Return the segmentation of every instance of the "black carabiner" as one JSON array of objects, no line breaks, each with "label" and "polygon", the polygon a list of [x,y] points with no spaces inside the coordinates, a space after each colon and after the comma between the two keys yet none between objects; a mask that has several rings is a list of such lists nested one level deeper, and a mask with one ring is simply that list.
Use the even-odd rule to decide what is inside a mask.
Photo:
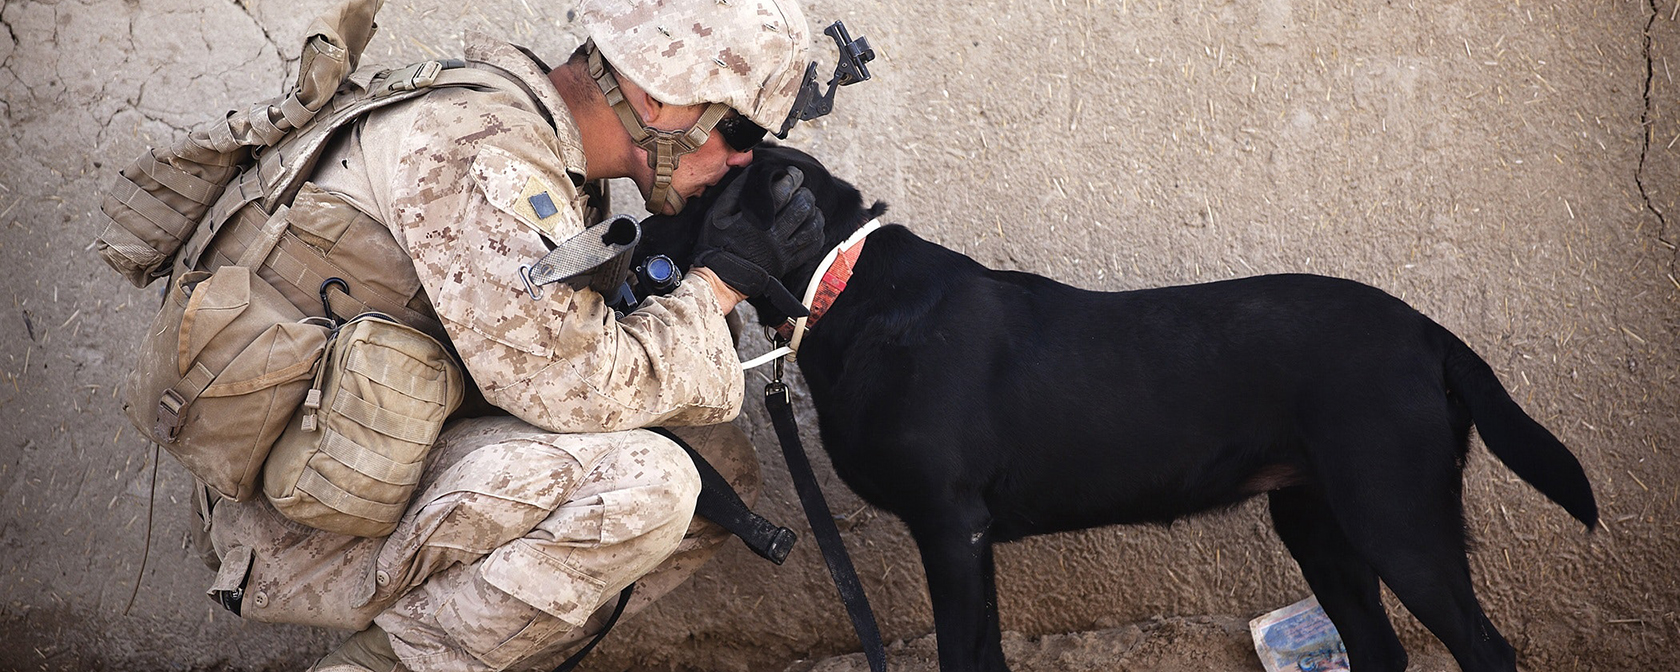
[{"label": "black carabiner", "polygon": [[325,316],[337,326],[341,326],[345,321],[336,315],[330,305],[328,293],[329,287],[336,285],[346,296],[350,295],[350,290],[347,282],[339,277],[332,277],[323,281],[319,287],[319,296]]}]

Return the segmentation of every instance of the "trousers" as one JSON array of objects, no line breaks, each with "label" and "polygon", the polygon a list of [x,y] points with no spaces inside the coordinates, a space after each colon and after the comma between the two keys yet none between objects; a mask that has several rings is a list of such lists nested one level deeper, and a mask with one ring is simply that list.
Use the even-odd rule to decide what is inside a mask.
[{"label": "trousers", "polygon": [[[497,670],[550,668],[599,630],[625,585],[639,584],[625,614],[634,613],[689,578],[730,534],[692,513],[701,484],[690,457],[677,444],[646,430],[591,434],[551,434],[512,417],[463,419],[446,426],[434,448],[415,498],[392,535],[377,539],[331,534],[286,520],[262,499],[219,503],[212,512],[209,538],[219,570],[213,590],[244,584],[242,616],[250,619],[362,630],[376,623],[405,667],[412,670]],[[757,459],[743,432],[731,425],[672,429],[717,468],[750,505],[759,491]]]}]

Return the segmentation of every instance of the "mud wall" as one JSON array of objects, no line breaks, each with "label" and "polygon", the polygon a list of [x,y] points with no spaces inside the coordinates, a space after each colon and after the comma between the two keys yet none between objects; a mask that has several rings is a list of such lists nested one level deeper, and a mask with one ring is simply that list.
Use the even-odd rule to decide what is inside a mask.
[{"label": "mud wall", "polygon": [[[1475,578],[1483,603],[1531,669],[1666,669],[1680,648],[1677,442],[1675,205],[1680,179],[1675,80],[1680,44],[1674,0],[1581,2],[1400,2],[1055,0],[961,4],[815,1],[807,7],[813,22],[843,19],[877,48],[876,81],[844,91],[835,114],[790,139],[891,207],[891,219],[994,267],[1035,271],[1086,288],[1120,290],[1278,272],[1313,272],[1359,279],[1404,298],[1462,336],[1491,363],[1517,399],[1579,454],[1597,488],[1605,528],[1591,536],[1477,446],[1464,481]],[[0,669],[300,669],[344,634],[238,621],[201,597],[210,576],[186,549],[188,475],[167,459],[153,472],[150,448],[127,428],[113,395],[156,294],[126,286],[86,248],[101,220],[97,201],[114,168],[217,111],[278,93],[303,26],[325,1],[7,0],[0,12],[0,283],[12,302],[0,317],[0,577]],[[1257,503],[1163,528],[1115,528],[1035,539],[1003,548],[998,559],[1004,628],[1032,635],[1102,628],[1168,615],[1252,615],[1302,598],[1307,591]],[[732,545],[688,585],[615,632],[588,668],[778,670],[795,660],[856,650],[812,542],[777,569]],[[457,53],[462,30],[485,29],[560,60],[576,43],[562,5],[526,0],[474,4],[419,0],[387,6],[369,59],[390,65]],[[931,631],[923,580],[904,527],[849,495],[818,458],[830,496],[889,640]],[[764,511],[789,524],[801,519],[763,410],[754,403],[739,422],[755,437],[767,478]],[[1425,651],[1439,645],[1396,607],[1407,645]],[[802,417],[813,447],[815,417]]]}]

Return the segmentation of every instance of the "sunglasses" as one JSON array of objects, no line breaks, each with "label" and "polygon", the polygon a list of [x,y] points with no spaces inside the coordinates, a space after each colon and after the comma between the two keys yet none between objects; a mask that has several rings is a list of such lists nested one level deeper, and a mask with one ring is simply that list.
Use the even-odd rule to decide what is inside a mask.
[{"label": "sunglasses", "polygon": [[744,116],[736,112],[732,112],[718,121],[714,128],[723,138],[726,143],[737,152],[746,152],[751,150],[759,144],[767,133],[767,129],[763,128]]}]

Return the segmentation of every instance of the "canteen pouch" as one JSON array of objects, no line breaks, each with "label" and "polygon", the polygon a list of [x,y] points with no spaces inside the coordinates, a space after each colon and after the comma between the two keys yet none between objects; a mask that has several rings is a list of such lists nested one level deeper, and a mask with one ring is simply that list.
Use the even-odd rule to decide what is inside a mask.
[{"label": "canteen pouch", "polygon": [[388,536],[395,528],[419,482],[428,455],[447,417],[461,405],[465,391],[463,375],[448,351],[433,338],[379,313],[367,312],[342,325],[332,339],[314,387],[275,445],[264,469],[264,494],[279,512],[294,521],[334,533],[367,537]]},{"label": "canteen pouch", "polygon": [[172,453],[192,474],[225,498],[245,502],[254,492],[264,459],[307,393],[331,330],[320,318],[307,318],[274,288],[246,266],[226,266],[214,272],[195,271],[177,276],[140,349],[139,363],[127,380],[124,403],[127,418],[148,438]]}]

